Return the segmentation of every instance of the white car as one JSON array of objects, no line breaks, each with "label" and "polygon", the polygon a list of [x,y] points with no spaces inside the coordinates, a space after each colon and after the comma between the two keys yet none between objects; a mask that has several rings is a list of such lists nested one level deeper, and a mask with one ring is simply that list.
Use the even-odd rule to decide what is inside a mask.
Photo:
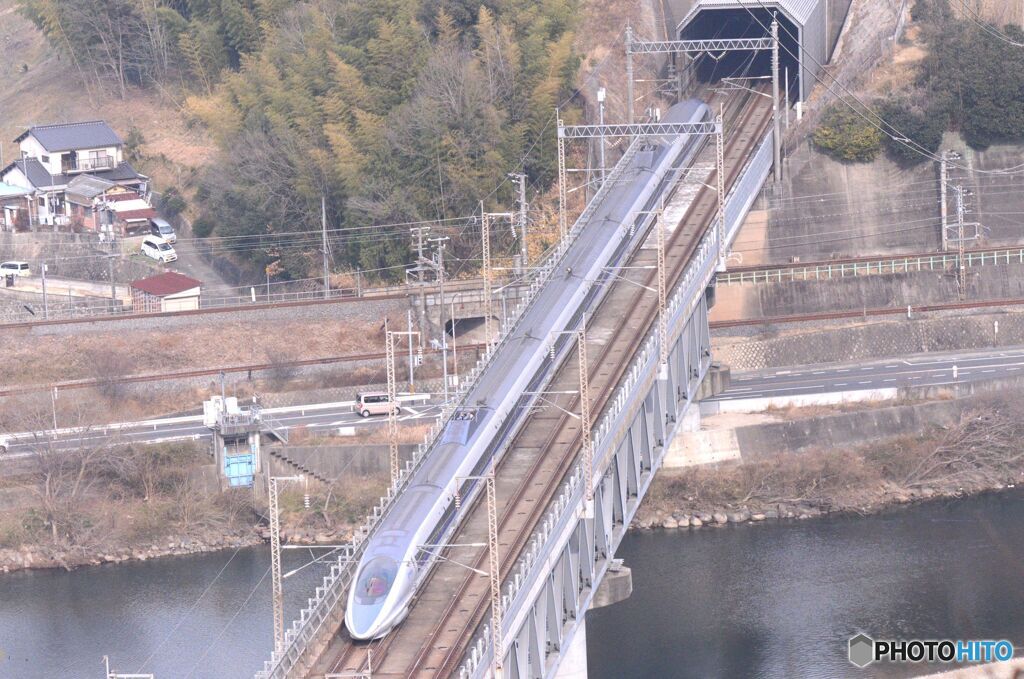
[{"label": "white car", "polygon": [[8,451],[11,444],[10,437],[6,436],[0,435],[0,456],[5,455]]},{"label": "white car", "polygon": [[28,263],[24,261],[7,261],[0,264],[0,277],[11,275],[22,277],[26,277],[30,275],[30,267]]},{"label": "white car", "polygon": [[163,263],[169,263],[177,260],[177,255],[174,249],[165,239],[155,236],[148,236],[144,238],[141,247],[141,253]]}]

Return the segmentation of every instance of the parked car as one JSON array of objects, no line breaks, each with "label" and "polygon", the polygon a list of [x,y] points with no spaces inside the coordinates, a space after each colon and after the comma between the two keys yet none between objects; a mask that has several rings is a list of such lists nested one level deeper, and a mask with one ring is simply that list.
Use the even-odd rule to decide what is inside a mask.
[{"label": "parked car", "polygon": [[172,226],[165,220],[158,217],[154,217],[149,220],[151,225],[151,234],[158,237],[162,237],[167,243],[174,244],[176,241],[176,235]]},{"label": "parked car", "polygon": [[363,394],[356,394],[353,406],[353,411],[365,418],[371,415],[387,415],[393,410],[396,415],[400,413],[400,408],[397,404],[390,401],[388,393],[378,392],[372,392]]},{"label": "parked car", "polygon": [[7,261],[0,264],[0,276],[6,276],[10,275],[26,277],[30,275],[30,267],[28,263],[24,261]]},{"label": "parked car", "polygon": [[8,451],[11,444],[10,437],[0,435],[0,456],[5,455]]},{"label": "parked car", "polygon": [[146,236],[143,240],[141,247],[141,252],[147,256],[164,263],[172,262],[177,260],[177,255],[173,247],[162,238],[157,236]]}]

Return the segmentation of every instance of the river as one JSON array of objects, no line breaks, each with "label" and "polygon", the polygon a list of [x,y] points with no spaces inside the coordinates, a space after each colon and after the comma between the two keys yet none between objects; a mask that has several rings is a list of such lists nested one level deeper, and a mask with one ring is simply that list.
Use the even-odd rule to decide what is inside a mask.
[{"label": "river", "polygon": [[[954,502],[924,505],[869,517],[782,522],[711,529],[635,533],[628,536],[619,553],[632,568],[635,588],[630,600],[588,614],[588,651],[591,679],[653,678],[902,677],[925,673],[929,668],[902,664],[856,672],[846,661],[846,640],[860,630],[876,637],[1007,638],[1024,649],[1024,493],[1014,492]],[[158,679],[193,677],[224,679],[251,677],[267,654],[272,637],[267,549],[248,550],[79,569],[73,572],[43,571],[0,575],[0,678],[101,678],[103,654],[118,672],[154,672]],[[287,617],[292,618],[322,574],[315,565],[285,581]],[[297,550],[284,552],[285,571],[309,561],[309,553]]]}]

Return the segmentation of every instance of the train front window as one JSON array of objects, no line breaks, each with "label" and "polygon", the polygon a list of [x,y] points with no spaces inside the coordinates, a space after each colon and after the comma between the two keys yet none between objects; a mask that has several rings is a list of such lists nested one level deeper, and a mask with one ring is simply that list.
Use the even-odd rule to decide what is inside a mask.
[{"label": "train front window", "polygon": [[368,562],[363,568],[357,583],[356,598],[357,604],[372,605],[377,603],[386,596],[394,582],[397,575],[398,565],[396,561],[388,557],[376,557]]}]

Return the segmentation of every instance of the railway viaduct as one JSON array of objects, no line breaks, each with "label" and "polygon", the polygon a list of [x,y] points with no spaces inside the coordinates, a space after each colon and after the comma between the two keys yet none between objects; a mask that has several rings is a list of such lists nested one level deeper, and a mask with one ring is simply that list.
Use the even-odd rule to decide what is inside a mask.
[{"label": "railway viaduct", "polygon": [[[779,161],[779,111],[806,99],[832,53],[849,0],[697,0],[678,27],[678,40],[646,42],[629,33],[626,50],[631,93],[633,60],[652,53],[670,54],[680,81],[680,94],[696,92],[721,116],[710,129],[682,128],[631,119],[624,125],[559,127],[560,157],[571,139],[619,134],[632,139],[623,156],[556,249],[505,314],[498,339],[473,372],[484,373],[494,356],[511,348],[503,341],[543,286],[566,282],[559,261],[576,238],[586,238],[588,222],[629,164],[651,138],[713,132],[691,166],[680,168],[660,185],[659,209],[625,216],[621,226],[649,231],[627,262],[602,281],[603,292],[583,322],[563,330],[571,338],[557,348],[559,363],[544,383],[544,393],[568,395],[554,407],[540,408],[535,396],[512,434],[493,447],[485,473],[493,473],[494,501],[485,501],[485,483],[473,483],[463,498],[458,522],[442,539],[452,547],[435,560],[406,620],[381,640],[363,644],[348,637],[342,624],[346,596],[362,549],[422,461],[430,456],[437,426],[353,540],[339,552],[331,570],[256,677],[510,677],[514,679],[586,676],[585,621],[607,575],[619,568],[613,556],[675,435],[691,420],[704,382],[713,369],[707,309],[714,303],[714,278],[725,269],[727,252],[753,202]],[[757,78],[744,86],[708,87],[722,76]],[[454,417],[471,387],[470,378],[441,418]],[[560,172],[560,191],[566,196],[566,172]]]}]

